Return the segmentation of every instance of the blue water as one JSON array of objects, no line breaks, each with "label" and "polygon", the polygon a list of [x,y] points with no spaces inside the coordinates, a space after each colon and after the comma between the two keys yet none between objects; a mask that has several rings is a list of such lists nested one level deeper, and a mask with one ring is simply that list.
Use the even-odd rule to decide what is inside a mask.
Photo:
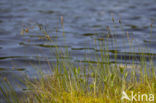
[{"label": "blue water", "polygon": [[[70,58],[66,58],[74,62],[78,61],[83,60],[86,52],[87,51],[90,58],[94,61],[96,61],[94,58],[94,53],[99,54],[99,47],[96,48],[93,39],[99,41],[107,36],[107,31],[106,29],[108,25],[111,29],[112,35],[108,41],[109,51],[111,55],[115,55],[110,51],[117,50],[119,53],[118,61],[120,62],[122,56],[130,56],[140,58],[140,52],[138,48],[145,48],[149,50],[143,53],[148,53],[147,57],[148,59],[148,55],[154,55],[153,59],[155,63],[156,47],[156,0],[0,0],[0,82],[5,77],[12,82],[13,86],[18,90],[22,90],[15,85],[19,78],[23,78],[28,74],[32,79],[37,74],[36,72],[40,67],[47,74],[49,66],[48,67],[47,58],[52,64],[56,62],[55,48],[50,48],[46,46],[52,46],[59,45],[59,48],[68,48],[70,53]],[[53,42],[49,42],[48,40],[41,38],[45,35],[40,31],[40,29],[38,25],[42,25],[44,28],[52,38]],[[21,36],[21,30],[24,28],[29,28],[29,32]],[[133,40],[130,45],[134,48],[133,50],[129,47],[129,43],[127,37],[126,32],[129,32],[129,36],[130,40]],[[63,24],[65,29],[62,28],[61,23],[61,16],[64,20]],[[111,42],[115,39],[112,37],[116,37],[116,44]],[[63,33],[64,31],[66,42],[65,44],[64,41]],[[112,18],[113,16],[115,20],[115,23],[113,23]],[[121,20],[122,24],[117,21]]]}]

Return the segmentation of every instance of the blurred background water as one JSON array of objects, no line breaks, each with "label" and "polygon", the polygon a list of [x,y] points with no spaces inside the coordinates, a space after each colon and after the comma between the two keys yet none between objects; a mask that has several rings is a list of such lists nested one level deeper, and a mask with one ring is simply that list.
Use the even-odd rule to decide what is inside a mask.
[{"label": "blurred background water", "polygon": [[[100,49],[95,47],[93,39],[100,41],[107,37],[107,27],[109,26],[111,31],[113,35],[109,37],[109,42],[108,40],[109,48],[109,53],[114,56],[113,51],[118,51],[119,54],[118,59],[119,64],[122,56],[130,56],[140,58],[140,52],[138,48],[148,48],[148,51],[143,51],[148,56],[153,55],[153,60],[155,64],[156,60],[155,58],[156,52],[156,0],[0,0],[0,82],[5,77],[10,81],[17,90],[22,90],[15,84],[18,82],[18,78],[24,78],[26,74],[33,78],[36,74],[36,71],[40,68],[46,73],[49,67],[47,61],[47,57],[51,64],[56,63],[55,49],[56,43],[59,48],[68,48],[70,53],[70,58],[66,58],[67,60],[69,59],[74,62],[83,61],[86,51],[88,52],[88,55],[92,61],[97,62],[94,58],[94,54],[100,54]],[[47,32],[51,37],[54,42],[51,42],[47,40],[41,38],[45,35],[40,31],[39,25],[43,25],[46,29]],[[29,32],[22,35],[20,33],[23,27],[32,27]],[[129,38],[133,40],[131,44],[134,49],[132,51],[128,43],[126,32],[129,32]],[[62,16],[64,20],[64,31],[61,26],[61,22],[60,17]],[[64,43],[64,38],[61,34],[64,32],[66,39],[66,43]],[[112,42],[115,37],[117,41],[117,44],[112,43]],[[112,22],[112,16],[115,20],[115,23]],[[122,24],[118,23],[118,20],[121,20]],[[151,31],[151,23],[152,25],[152,34]]]}]

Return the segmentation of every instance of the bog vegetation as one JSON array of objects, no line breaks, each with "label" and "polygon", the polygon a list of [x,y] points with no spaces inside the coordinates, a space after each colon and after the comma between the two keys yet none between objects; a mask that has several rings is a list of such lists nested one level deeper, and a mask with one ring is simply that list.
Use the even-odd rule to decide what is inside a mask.
[{"label": "bog vegetation", "polygon": [[[132,92],[140,95],[143,94],[156,94],[156,89],[155,91],[156,86],[155,81],[156,83],[156,70],[151,59],[156,55],[152,54],[144,53],[145,49],[139,49],[143,51],[139,53],[139,63],[135,61],[136,57],[129,55],[129,57],[122,57],[120,63],[117,61],[119,56],[117,50],[111,51],[114,55],[112,57],[107,43],[109,39],[109,36],[114,36],[112,35],[109,27],[107,27],[108,32],[106,38],[100,38],[97,40],[93,38],[95,45],[100,48],[99,55],[95,54],[95,58],[96,62],[88,59],[90,57],[84,57],[84,61],[79,61],[78,63],[74,63],[70,61],[62,59],[71,55],[68,51],[68,47],[63,50],[56,46],[56,63],[48,67],[52,70],[52,75],[44,76],[39,79],[35,79],[33,82],[28,80],[27,79],[25,84],[29,91],[25,96],[19,98],[13,90],[11,92],[7,92],[7,89],[1,88],[1,91],[7,99],[6,100],[11,103],[131,103],[132,101],[125,99],[121,99],[123,91],[130,97]],[[52,42],[51,37],[41,26],[41,32],[45,34],[45,38]],[[129,36],[128,32],[124,34],[127,36],[127,41],[131,46],[131,40]],[[125,63],[125,59],[129,58],[130,63]],[[27,31],[22,31],[22,34],[29,31],[28,29],[24,29]],[[146,102],[151,102],[149,101],[140,101],[141,103]],[[61,22],[63,26],[63,18],[61,18]],[[111,21],[115,22],[113,17]],[[122,25],[120,19],[119,21],[120,25]],[[135,101],[135,99],[133,102],[139,102],[139,100]],[[40,76],[44,73],[40,72]],[[114,38],[114,45],[116,41]],[[109,58],[115,59],[113,61]],[[9,83],[6,79],[5,81],[9,84]],[[64,38],[65,38],[64,32],[63,34]],[[142,98],[145,100],[147,98]]]}]

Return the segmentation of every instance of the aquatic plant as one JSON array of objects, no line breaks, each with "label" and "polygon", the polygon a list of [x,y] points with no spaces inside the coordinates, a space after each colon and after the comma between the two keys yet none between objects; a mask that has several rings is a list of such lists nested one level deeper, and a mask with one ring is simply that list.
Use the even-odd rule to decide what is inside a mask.
[{"label": "aquatic plant", "polygon": [[[155,55],[142,52],[141,51],[138,58],[137,58],[135,53],[132,55],[127,56],[127,55],[121,57],[122,62],[118,62],[117,58],[120,56],[117,50],[109,50],[108,43],[110,36],[114,37],[109,27],[105,27],[108,32],[107,37],[102,39],[92,38],[95,43],[95,50],[99,52],[99,55],[95,53],[95,61],[91,61],[88,56],[84,57],[84,61],[78,61],[76,64],[71,61],[67,61],[61,57],[71,57],[67,47],[65,51],[62,51],[55,45],[57,58],[56,57],[57,62],[51,67],[52,75],[46,76],[41,72],[40,75],[44,75],[40,79],[36,79],[32,82],[33,81],[26,80],[25,84],[31,92],[27,94],[19,99],[14,91],[8,95],[5,88],[0,88],[1,91],[5,96],[10,103],[69,103],[116,103],[145,102],[152,102],[142,98],[146,101],[142,101],[136,97],[134,100],[122,99],[123,92],[130,96],[132,91],[134,93],[139,93],[139,95],[144,94],[151,94],[155,95],[156,91],[156,86],[155,82],[156,82],[155,68],[153,64],[152,59]],[[42,29],[41,31],[45,34],[45,38],[53,42],[50,37],[46,31]],[[124,33],[127,37],[130,46],[132,43],[128,32]],[[114,38],[113,47],[117,46],[116,42],[116,38]],[[63,17],[61,17],[61,23],[64,29],[63,22]],[[135,63],[135,59],[140,59],[139,60],[139,63]],[[112,18],[112,21],[115,22],[115,18]],[[121,20],[119,20],[120,25],[122,26]],[[131,61],[131,63],[127,63],[127,60]],[[65,36],[64,31],[62,36],[66,37]],[[131,45],[130,48],[134,49]],[[143,51],[145,49],[139,49]],[[113,58],[113,60],[110,59]],[[147,61],[148,58],[148,63]],[[11,96],[11,101],[10,99]]]}]

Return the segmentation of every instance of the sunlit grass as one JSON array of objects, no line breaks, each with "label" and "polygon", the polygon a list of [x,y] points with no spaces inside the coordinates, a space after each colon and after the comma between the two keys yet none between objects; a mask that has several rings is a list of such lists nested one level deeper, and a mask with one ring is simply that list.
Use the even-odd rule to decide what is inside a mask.
[{"label": "sunlit grass", "polygon": [[[148,63],[145,57],[148,55],[141,53],[140,63],[135,63],[135,58],[129,58],[132,62],[131,64],[119,63],[117,61],[118,52],[116,51],[113,52],[115,61],[113,63],[110,59],[110,55],[107,43],[108,39],[102,38],[98,44],[95,38],[95,45],[100,47],[100,56],[95,55],[97,61],[95,62],[86,59],[89,57],[84,57],[87,65],[80,62],[76,65],[71,62],[64,60],[59,58],[60,56],[67,57],[71,54],[68,53],[68,47],[65,51],[61,51],[58,46],[55,45],[57,58],[56,57],[57,63],[52,65],[54,66],[50,68],[53,74],[49,76],[44,76],[41,78],[32,82],[26,79],[26,86],[31,92],[24,97],[18,100],[17,101],[17,96],[14,92],[8,95],[7,94],[2,87],[1,90],[8,100],[11,103],[9,97],[16,97],[15,99],[11,98],[13,101],[13,103],[125,103],[138,102],[136,101],[121,100],[122,92],[125,91],[129,95],[131,95],[131,92],[143,94],[156,94],[156,89],[155,91],[156,86],[155,82],[156,82],[155,68],[152,63],[152,59],[150,63]],[[46,31],[42,30],[43,33],[45,33],[45,37],[49,40],[53,42],[49,36]],[[127,32],[128,41],[131,46],[130,39]],[[63,26],[63,19],[61,16],[61,23]],[[62,36],[65,36],[64,32]],[[116,20],[112,19],[114,23],[114,21]],[[142,103],[145,101],[140,101]],[[124,58],[121,60],[124,61]],[[121,23],[121,21],[118,22]]]},{"label": "sunlit grass", "polygon": [[[80,67],[76,68],[72,68],[69,70],[65,70],[62,74],[61,70],[60,72],[55,69],[54,68],[54,73],[52,76],[48,76],[46,79],[44,78],[40,80],[35,81],[35,83],[31,83],[28,85],[32,88],[33,86],[33,91],[34,95],[27,98],[29,101],[32,100],[31,102],[34,103],[38,102],[43,103],[95,103],[106,103],[129,102],[125,100],[121,102],[122,91],[124,91],[128,94],[130,95],[131,90],[132,91],[136,93],[141,92],[139,93],[145,94],[143,93],[149,94],[153,94],[155,93],[154,88],[155,90],[155,76],[151,77],[153,78],[147,76],[143,77],[141,76],[137,78],[141,79],[137,82],[135,74],[129,74],[129,75],[134,76],[129,78],[131,80],[128,80],[128,76],[127,72],[123,73],[123,69],[122,71],[121,68],[112,67],[108,66],[108,67],[104,69],[97,66],[93,67],[87,67],[87,69],[89,69],[87,73],[90,72],[90,74],[84,74],[80,69]],[[112,71],[110,70],[115,69],[117,70]]]}]

